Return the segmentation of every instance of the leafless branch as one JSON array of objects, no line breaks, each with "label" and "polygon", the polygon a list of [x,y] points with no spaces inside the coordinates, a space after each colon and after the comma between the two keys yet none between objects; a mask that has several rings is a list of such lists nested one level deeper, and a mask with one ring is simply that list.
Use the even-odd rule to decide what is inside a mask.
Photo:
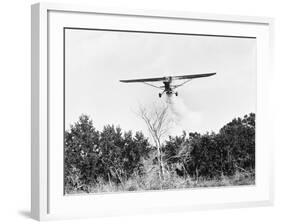
[{"label": "leafless branch", "polygon": [[158,154],[159,167],[161,179],[163,179],[163,165],[161,147],[162,142],[168,133],[170,127],[171,121],[169,118],[168,109],[169,108],[165,105],[161,105],[153,104],[150,108],[149,110],[140,104],[139,109],[139,116],[140,116],[142,120],[144,120],[149,132],[156,147]]}]

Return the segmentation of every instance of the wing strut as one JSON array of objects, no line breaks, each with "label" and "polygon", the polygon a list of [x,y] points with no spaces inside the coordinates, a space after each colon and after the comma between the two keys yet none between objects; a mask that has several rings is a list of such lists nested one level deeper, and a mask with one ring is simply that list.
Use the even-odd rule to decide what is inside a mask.
[{"label": "wing strut", "polygon": [[152,84],[145,82],[142,83],[145,84],[155,88],[162,89],[164,89],[158,86],[156,86]]},{"label": "wing strut", "polygon": [[193,80],[194,79],[191,79],[187,80],[182,83],[178,85],[175,85],[174,88],[175,89],[181,86],[182,86],[187,83]]}]

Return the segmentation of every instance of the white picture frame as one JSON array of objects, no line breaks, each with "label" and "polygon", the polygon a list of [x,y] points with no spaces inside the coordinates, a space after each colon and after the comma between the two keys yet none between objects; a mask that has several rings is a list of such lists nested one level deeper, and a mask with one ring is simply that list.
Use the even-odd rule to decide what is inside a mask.
[{"label": "white picture frame", "polygon": [[[273,204],[273,150],[270,132],[272,130],[271,111],[268,100],[272,78],[273,18],[207,14],[186,12],[175,12],[139,10],[101,9],[95,7],[44,3],[38,3],[31,6],[32,50],[32,97],[32,106],[31,115],[32,119],[31,176],[31,214],[34,219],[42,220],[120,215],[162,212],[177,212],[196,209],[261,206]],[[198,34],[234,36],[251,36],[257,38],[257,99],[256,170],[257,174],[256,185],[239,188],[225,188],[199,189],[172,191],[128,193],[117,194],[64,196],[63,191],[63,161],[62,157],[63,115],[63,45],[63,33],[64,27],[78,27],[88,28],[155,31],[164,32],[188,32]]]}]

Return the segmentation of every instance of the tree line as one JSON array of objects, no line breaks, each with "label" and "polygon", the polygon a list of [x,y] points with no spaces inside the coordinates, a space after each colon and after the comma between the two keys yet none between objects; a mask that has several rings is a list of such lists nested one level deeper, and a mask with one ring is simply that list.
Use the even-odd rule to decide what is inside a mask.
[{"label": "tree line", "polygon": [[[184,179],[189,178],[196,180],[200,178],[209,179],[233,175],[237,172],[241,172],[254,174],[255,168],[255,114],[251,113],[241,118],[235,118],[220,129],[218,133],[211,132],[211,133],[200,134],[195,132],[187,135],[185,131],[180,136],[169,136],[166,140],[161,142],[156,138],[156,144],[150,143],[149,139],[141,132],[124,131],[119,126],[109,125],[104,126],[103,130],[99,131],[95,128],[92,120],[86,115],[81,115],[76,123],[70,126],[70,129],[65,131],[64,168],[64,174],[65,192],[79,191],[89,192],[89,186],[93,186],[100,182],[113,184],[124,186],[127,180],[131,178],[140,178],[148,173],[147,164],[149,161],[160,169],[154,171],[159,173],[159,179],[165,179],[165,172],[172,173],[179,177]],[[147,114],[142,113],[143,118],[148,118]]]}]

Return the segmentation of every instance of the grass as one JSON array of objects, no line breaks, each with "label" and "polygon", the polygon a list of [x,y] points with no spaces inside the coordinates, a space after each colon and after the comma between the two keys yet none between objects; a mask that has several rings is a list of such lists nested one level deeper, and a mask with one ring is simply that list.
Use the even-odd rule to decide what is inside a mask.
[{"label": "grass", "polygon": [[118,192],[141,191],[161,190],[170,189],[200,188],[203,187],[219,187],[228,186],[251,185],[255,184],[255,174],[247,174],[238,172],[234,175],[230,177],[225,176],[218,178],[210,179],[198,178],[197,180],[189,177],[186,178],[180,177],[174,173],[166,173],[162,182],[159,177],[158,172],[151,172],[141,177],[139,176],[135,176],[120,184],[105,182],[101,179],[95,184],[87,186],[87,191],[79,190],[68,190],[67,192],[68,194],[83,193],[101,193]]}]

